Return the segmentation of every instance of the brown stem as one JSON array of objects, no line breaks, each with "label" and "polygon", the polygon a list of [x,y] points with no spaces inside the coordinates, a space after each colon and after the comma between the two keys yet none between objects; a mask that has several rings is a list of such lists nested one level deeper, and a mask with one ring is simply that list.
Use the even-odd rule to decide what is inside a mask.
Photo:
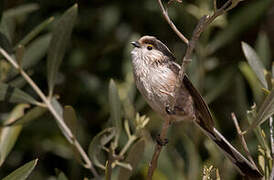
[{"label": "brown stem", "polygon": [[251,155],[250,154],[249,150],[247,146],[247,144],[245,140],[244,136],[241,130],[237,119],[235,113],[231,113],[231,116],[233,120],[235,126],[237,130],[238,135],[244,150],[247,155],[247,156],[249,160],[254,166],[255,167],[257,167]]},{"label": "brown stem", "polygon": [[164,7],[161,0],[158,0],[158,2],[162,12],[162,14],[167,22],[173,30],[182,41],[188,45],[189,42],[187,38],[181,33],[170,19],[168,15],[167,11]]},{"label": "brown stem", "polygon": [[[163,145],[161,145],[157,143],[156,142],[154,153],[150,163],[149,166],[148,174],[146,179],[149,180],[151,180],[154,172],[157,167],[157,162],[160,154],[163,147]],[[168,129],[170,125],[170,123],[171,123],[169,118],[166,118],[162,127],[162,129],[160,135],[160,139],[161,141],[165,141]]]}]

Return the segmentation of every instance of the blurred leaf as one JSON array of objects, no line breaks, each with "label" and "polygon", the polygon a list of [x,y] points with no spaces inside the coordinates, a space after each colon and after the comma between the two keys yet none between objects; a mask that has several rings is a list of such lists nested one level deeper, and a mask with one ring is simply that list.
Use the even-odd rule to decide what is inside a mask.
[{"label": "blurred leaf", "polygon": [[274,113],[274,88],[270,93],[265,99],[259,109],[258,114],[258,118],[254,121],[252,123],[248,130],[252,129],[257,126],[261,124],[266,120],[271,117]]},{"label": "blurred leaf", "polygon": [[250,47],[247,43],[243,42],[242,43],[242,48],[246,58],[253,71],[254,71],[257,77],[260,81],[264,88],[267,88],[267,83],[265,79],[264,72],[265,68],[264,68],[262,63],[257,54],[252,47]]},{"label": "blurred leaf", "polygon": [[[263,138],[261,131],[262,133],[262,130],[260,126],[258,126],[251,129],[249,130],[253,130],[260,144],[266,151],[269,157],[270,157],[270,149],[268,144],[264,137]],[[256,107],[254,104],[251,109],[252,110],[247,111],[247,119],[250,125],[256,121],[257,117],[258,117],[256,109]]]},{"label": "blurred leaf", "polygon": [[0,83],[0,101],[3,101],[13,103],[23,103],[25,102],[37,105],[37,101],[32,97],[21,90],[17,88],[16,88],[4,83]]},{"label": "blurred leaf", "polygon": [[[0,166],[2,165],[6,158],[9,153],[13,147],[17,139],[17,138],[21,131],[22,127],[22,126],[18,125],[20,126],[2,127],[0,127]],[[27,104],[19,104],[13,109],[5,123],[8,123],[13,121],[23,116],[24,114],[24,110],[30,106]]]},{"label": "blurred leaf", "polygon": [[41,32],[54,20],[54,17],[51,17],[47,19],[40,24],[36,27],[29,33],[19,42],[17,46],[20,44],[25,46],[32,40]]},{"label": "blurred leaf", "polygon": [[48,83],[49,89],[49,94],[50,98],[52,96],[55,83],[56,76],[59,68],[63,59],[67,45],[69,44],[69,40],[72,32],[72,29],[76,21],[77,17],[78,6],[79,5],[75,4],[64,13],[55,25],[53,29],[53,33],[52,37],[48,51],[47,66]]},{"label": "blurred leaf", "polygon": [[75,136],[76,135],[77,123],[77,118],[74,108],[71,106],[65,106],[64,109],[63,116],[64,120],[69,128],[72,132]]},{"label": "blurred leaf", "polygon": [[68,179],[64,173],[62,172],[60,172],[57,178],[57,180],[68,180]]},{"label": "blurred leaf", "polygon": [[41,60],[45,54],[49,46],[50,41],[51,37],[50,33],[45,35],[41,36],[35,40],[28,46],[26,47],[23,59],[22,60],[22,67],[25,68],[29,68],[37,64],[39,60]]},{"label": "blurred leaf", "polygon": [[4,15],[8,17],[18,17],[24,15],[25,15],[39,9],[39,5],[36,3],[31,3],[27,4],[19,6],[16,7],[8,10],[4,12]]},{"label": "blurred leaf", "polygon": [[245,62],[240,62],[239,65],[239,67],[246,80],[248,81],[250,87],[251,87],[253,94],[254,97],[256,102],[260,102],[261,98],[262,98],[261,87],[257,85],[260,83],[254,72],[255,71],[252,71],[250,66]]},{"label": "blurred leaf", "polygon": [[265,67],[269,67],[269,66],[271,62],[271,52],[270,43],[266,33],[264,32],[260,32],[258,35],[258,37],[256,43],[256,51],[258,54],[258,55],[262,61],[264,63]]},{"label": "blurred leaf", "polygon": [[22,117],[11,122],[3,124],[6,126],[9,126],[20,125],[28,123],[36,119],[41,116],[46,112],[47,112],[47,109],[42,107],[36,106],[38,107],[35,107],[30,110]]},{"label": "blurred leaf", "polygon": [[219,80],[215,79],[215,81],[219,83],[218,84],[217,86],[211,86],[211,89],[209,89],[207,94],[205,95],[205,99],[208,105],[221,95],[221,93],[225,91],[229,86],[231,81],[230,81],[233,75],[235,75],[235,71],[229,69],[221,75],[222,76],[217,79]]},{"label": "blurred leaf", "polygon": [[102,147],[108,143],[114,138],[116,133],[115,128],[106,128],[96,135],[92,140],[89,146],[88,152],[89,156],[94,164],[99,167],[103,169],[105,168],[104,163],[105,162],[101,163],[98,158],[101,150],[102,150]]},{"label": "blurred leaf", "polygon": [[1,32],[0,33],[0,47],[2,48],[10,54],[12,53],[12,46],[9,40],[6,36],[6,35]]},{"label": "blurred leaf", "polygon": [[[52,98],[51,101],[51,103],[53,107],[56,111],[59,116],[61,117],[63,117],[63,108],[56,98]],[[70,136],[67,132],[63,127],[63,126],[60,125],[59,120],[58,122],[55,118],[57,124],[59,128],[62,132],[63,134],[70,143],[71,144],[73,144],[73,142]],[[64,121],[63,118],[62,119],[62,121]]]},{"label": "blurred leaf", "polygon": [[127,169],[123,168],[120,168],[119,177],[118,179],[121,180],[126,180],[130,179],[130,178],[133,173],[133,172],[136,168],[138,164],[142,159],[144,153],[145,143],[144,139],[140,139],[132,146],[129,152],[125,161],[131,165],[132,169],[131,171]]},{"label": "blurred leaf", "polygon": [[115,145],[117,146],[119,138],[122,128],[121,111],[121,104],[120,99],[117,88],[114,81],[111,78],[109,85],[109,97],[110,111],[110,115],[113,122],[113,125],[115,125],[116,129]]},{"label": "blurred leaf", "polygon": [[236,12],[234,16],[233,16],[228,24],[228,26],[217,34],[211,42],[208,48],[210,52],[208,53],[213,53],[217,51],[218,49],[231,42],[247,29],[253,24],[255,24],[259,18],[260,17],[264,14],[266,10],[269,6],[272,1],[273,0],[265,0],[263,1],[255,1],[249,2],[247,6],[244,6]]},{"label": "blurred leaf", "polygon": [[38,159],[34,159],[36,160],[33,160],[27,163],[20,167],[4,178],[2,179],[5,180],[24,180],[28,178],[28,177],[35,167],[37,165]]}]

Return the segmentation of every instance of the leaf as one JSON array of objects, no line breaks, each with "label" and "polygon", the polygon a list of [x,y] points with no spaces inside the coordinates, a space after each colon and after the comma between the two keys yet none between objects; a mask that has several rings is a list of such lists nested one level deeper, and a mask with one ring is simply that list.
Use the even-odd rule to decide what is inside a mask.
[{"label": "leaf", "polygon": [[74,108],[71,106],[66,106],[64,107],[63,116],[64,120],[68,126],[70,130],[71,130],[74,135],[76,135],[77,122],[77,118]]},{"label": "leaf", "polygon": [[49,96],[51,97],[53,93],[54,86],[57,73],[63,59],[67,45],[68,43],[69,45],[69,41],[72,31],[72,29],[76,21],[77,16],[78,6],[79,5],[75,4],[64,13],[55,25],[53,29],[53,33],[52,37],[48,51],[47,66],[47,72],[49,91]]},{"label": "leaf", "polygon": [[88,152],[89,156],[94,164],[95,165],[103,169],[105,168],[104,164],[106,163],[101,163],[98,158],[103,146],[110,142],[115,136],[116,133],[115,128],[106,128],[96,135],[92,140],[89,146]]},{"label": "leaf", "polygon": [[[2,165],[6,158],[9,153],[13,147],[21,131],[22,127],[23,126],[18,126],[4,127],[0,128],[0,166]],[[17,105],[10,114],[7,120],[5,120],[5,123],[8,123],[13,121],[23,116],[24,114],[24,110],[30,106],[27,104],[19,104],[21,105]]]},{"label": "leaf", "polygon": [[142,159],[143,155],[144,155],[145,143],[144,139],[141,139],[137,141],[131,148],[125,161],[131,165],[132,169],[132,171],[129,170],[125,168],[121,168],[119,174],[119,180],[126,180],[130,179],[130,178],[133,173],[133,172],[136,168],[138,164]]},{"label": "leaf", "polygon": [[[56,111],[59,116],[61,117],[63,117],[63,108],[60,103],[55,99],[57,98],[52,98],[51,101],[51,103],[53,107]],[[73,142],[70,136],[67,132],[59,122],[57,119],[56,122],[59,128],[62,132],[63,134],[70,143],[71,144],[73,144]],[[62,119],[62,121],[64,121],[63,118]]]},{"label": "leaf", "polygon": [[47,19],[40,24],[36,27],[21,40],[16,46],[18,46],[20,44],[25,46],[33,39],[48,26],[54,19],[54,17],[51,17]]},{"label": "leaf", "polygon": [[113,126],[114,124],[117,130],[117,131],[115,139],[115,145],[117,145],[122,128],[121,113],[121,103],[117,88],[114,81],[111,78],[109,85],[109,95],[110,113],[111,119],[113,122]]},{"label": "leaf", "polygon": [[4,12],[4,15],[8,17],[17,17],[25,15],[39,9],[39,5],[36,3],[30,3],[28,4],[27,4],[19,6],[16,7],[8,10]]},{"label": "leaf", "polygon": [[209,45],[208,49],[209,53],[213,53],[217,51],[218,49],[231,42],[247,29],[253,24],[255,24],[263,14],[265,14],[266,9],[267,9],[272,1],[273,0],[266,0],[262,1],[254,1],[249,3],[248,6],[244,6],[240,9],[231,17],[231,21],[227,24],[230,24],[214,37],[214,38]]},{"label": "leaf", "polygon": [[62,172],[60,172],[57,178],[57,180],[68,180],[68,179],[64,173]]},{"label": "leaf", "polygon": [[262,63],[257,54],[252,47],[250,47],[247,43],[243,42],[242,43],[242,48],[246,58],[253,71],[254,71],[257,77],[260,81],[264,88],[267,88],[267,83],[265,79],[264,72],[264,68]]},{"label": "leaf", "polygon": [[21,90],[17,88],[16,88],[4,83],[0,83],[0,101],[3,101],[13,103],[26,103],[37,104],[37,101],[32,97]]},{"label": "leaf", "polygon": [[33,170],[37,164],[38,160],[39,159],[34,159],[36,160],[33,160],[27,163],[20,167],[4,178],[2,179],[5,180],[23,180],[27,179],[27,178]]},{"label": "leaf", "polygon": [[51,37],[50,33],[45,35],[41,36],[35,40],[28,46],[26,47],[24,55],[22,61],[22,67],[25,68],[29,68],[37,64],[44,56],[49,46],[50,41]]},{"label": "leaf", "polygon": [[258,55],[262,61],[264,63],[265,67],[269,67],[269,66],[271,63],[271,52],[270,43],[266,33],[264,32],[260,32],[256,41],[256,51],[258,54]]},{"label": "leaf", "polygon": [[251,129],[252,129],[257,126],[261,124],[266,120],[271,117],[274,113],[274,89],[272,89],[272,91],[270,93],[265,99],[259,109],[258,114],[258,118],[254,121],[252,123],[250,127],[248,128]]},{"label": "leaf", "polygon": [[248,62],[240,62],[239,64],[239,68],[247,81],[252,90],[253,94],[254,97],[256,102],[261,102],[262,96],[262,94],[261,87],[257,85],[260,83],[254,72],[251,68],[247,63]]},{"label": "leaf", "polygon": [[38,107],[35,107],[30,110],[22,117],[18,119],[8,123],[5,123],[4,126],[9,126],[20,125],[28,123],[36,119],[41,116],[46,112],[47,112],[47,109],[42,107],[36,106]]}]

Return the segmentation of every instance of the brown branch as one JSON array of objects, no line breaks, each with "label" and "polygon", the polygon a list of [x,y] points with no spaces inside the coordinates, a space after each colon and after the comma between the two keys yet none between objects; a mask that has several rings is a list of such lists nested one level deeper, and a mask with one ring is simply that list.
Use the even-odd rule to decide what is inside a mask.
[{"label": "brown branch", "polygon": [[231,116],[233,120],[235,126],[237,130],[238,135],[244,150],[247,155],[247,156],[249,160],[254,166],[255,167],[257,167],[251,155],[250,154],[248,147],[243,134],[241,130],[237,119],[235,113],[231,113]]},{"label": "brown branch", "polygon": [[158,2],[162,12],[162,14],[167,22],[173,30],[182,41],[188,45],[189,42],[187,38],[181,33],[170,19],[168,15],[168,13],[166,9],[164,7],[161,0],[158,0]]},{"label": "brown branch", "polygon": [[[148,174],[146,179],[149,180],[151,180],[154,172],[157,167],[157,162],[161,151],[163,147],[163,145],[161,145],[158,143],[156,143],[154,153],[150,163],[149,166]],[[169,118],[168,118],[166,119],[165,119],[160,135],[160,141],[164,142],[166,138],[167,132],[170,125],[170,123],[171,123]]]},{"label": "brown branch", "polygon": [[[162,14],[167,22],[173,30],[183,42],[187,44],[187,49],[182,61],[181,69],[177,78],[177,82],[176,83],[174,93],[175,91],[175,96],[171,101],[170,103],[171,111],[173,111],[175,103],[175,101],[178,96],[180,90],[181,82],[183,82],[183,80],[185,72],[185,68],[186,66],[191,60],[192,53],[201,34],[208,26],[211,23],[219,16],[223,14],[228,10],[232,8],[230,8],[231,2],[233,0],[228,0],[221,8],[216,10],[212,16],[207,15],[202,17],[199,21],[194,30],[193,33],[192,37],[190,41],[181,33],[170,19],[168,15],[167,11],[164,7],[161,0],[158,0],[158,2],[162,12]],[[151,161],[149,167],[148,173],[147,180],[151,180],[155,169],[156,169],[159,156],[163,146],[159,144],[155,144],[155,150]],[[170,120],[168,117],[164,122],[160,135],[160,140],[163,141],[165,140],[169,125],[170,125]]]}]

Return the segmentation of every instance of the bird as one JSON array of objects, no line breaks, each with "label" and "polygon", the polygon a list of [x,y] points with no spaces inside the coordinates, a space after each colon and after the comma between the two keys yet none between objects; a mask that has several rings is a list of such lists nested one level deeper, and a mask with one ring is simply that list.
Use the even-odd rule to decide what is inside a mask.
[{"label": "bird", "polygon": [[[209,109],[207,105],[198,91],[191,82],[185,73],[175,100],[175,90],[177,78],[181,67],[175,62],[176,58],[166,45],[156,38],[157,37],[145,35],[138,40],[130,43],[134,46],[131,52],[131,56],[134,78],[137,88],[146,101],[154,111],[160,115],[163,119],[170,118],[172,122],[189,121],[194,122],[202,131],[208,137],[219,147],[224,154],[233,164],[242,176],[256,179],[260,179],[262,176],[261,172],[235,148],[225,138],[215,127],[213,119]],[[174,99],[174,105],[170,112],[170,102],[173,97]]]}]

